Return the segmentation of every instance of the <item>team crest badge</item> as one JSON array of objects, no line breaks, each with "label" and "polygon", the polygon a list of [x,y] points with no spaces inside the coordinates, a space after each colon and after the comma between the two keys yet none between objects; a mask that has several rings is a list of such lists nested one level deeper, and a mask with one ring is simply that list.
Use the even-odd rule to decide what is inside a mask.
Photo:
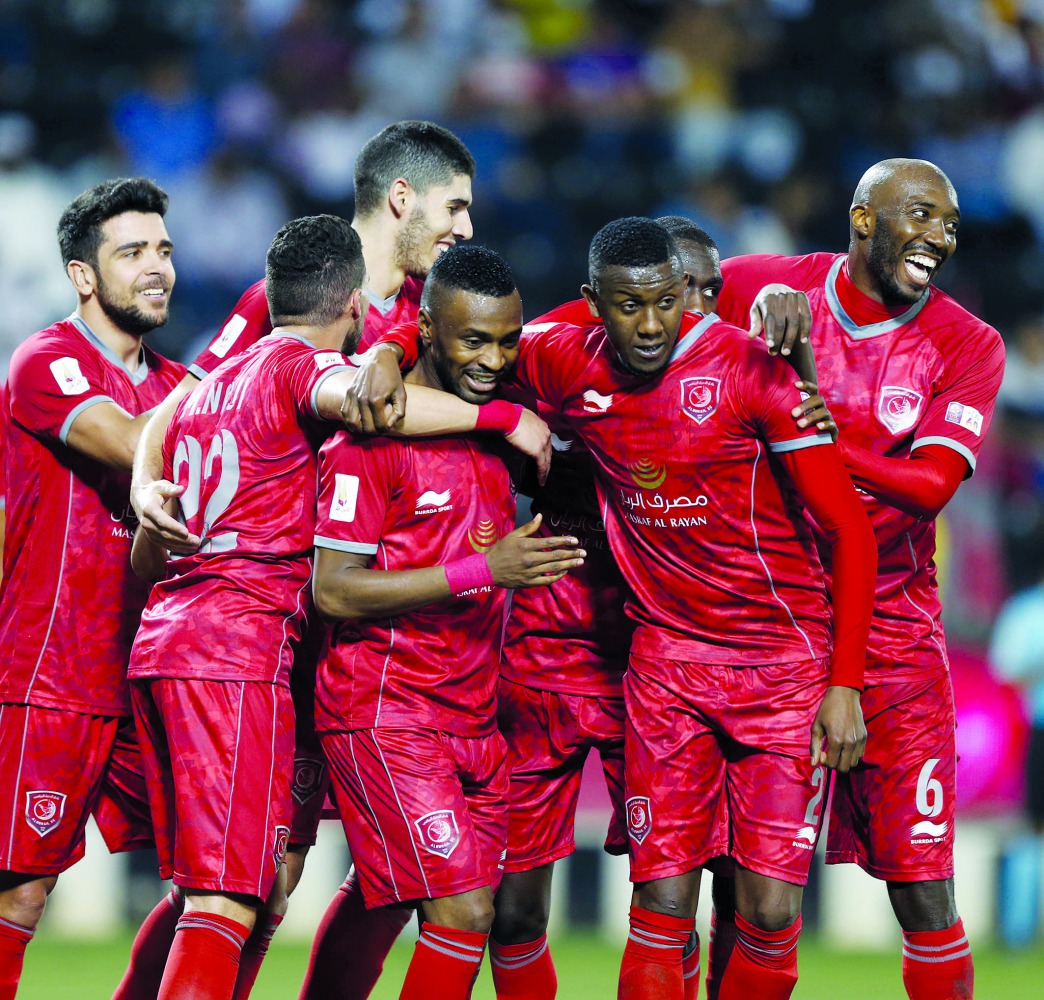
[{"label": "team crest badge", "polygon": [[629,834],[640,845],[651,830],[651,809],[649,797],[643,796],[635,796],[627,799],[625,806]]},{"label": "team crest badge", "polygon": [[921,395],[907,388],[896,386],[883,386],[878,405],[878,418],[894,435],[903,432],[913,427],[919,417],[923,399]]},{"label": "team crest badge", "polygon": [[714,413],[718,406],[720,393],[720,379],[709,377],[693,377],[682,380],[680,384],[681,394],[681,405],[683,412],[698,424],[702,424],[706,420]]},{"label": "team crest badge", "polygon": [[459,830],[453,809],[432,811],[414,822],[423,847],[430,852],[448,859],[458,845],[460,838]]},{"label": "team crest badge", "polygon": [[294,760],[293,776],[291,787],[291,792],[294,798],[298,803],[303,805],[314,797],[320,789],[326,768],[325,762],[309,757],[299,757]]},{"label": "team crest badge", "polygon": [[273,857],[277,872],[285,861],[287,851],[289,842],[290,832],[289,828],[283,825],[275,826],[273,849]]},{"label": "team crest badge", "polygon": [[58,826],[63,817],[67,795],[57,792],[41,790],[27,791],[25,819],[28,825],[34,829],[40,837],[44,837]]}]

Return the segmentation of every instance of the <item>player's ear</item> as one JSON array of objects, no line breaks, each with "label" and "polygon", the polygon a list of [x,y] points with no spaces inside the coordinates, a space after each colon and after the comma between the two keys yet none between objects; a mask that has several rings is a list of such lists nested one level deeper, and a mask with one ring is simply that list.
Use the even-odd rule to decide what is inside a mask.
[{"label": "player's ear", "polygon": [[94,268],[86,262],[74,260],[67,265],[67,274],[74,285],[79,295],[86,298],[90,297],[97,288],[97,278]]},{"label": "player's ear", "polygon": [[391,212],[397,219],[408,215],[415,193],[413,188],[408,181],[399,176],[390,186],[388,192],[388,201]]},{"label": "player's ear", "polygon": [[850,221],[852,230],[861,238],[868,238],[873,232],[875,218],[873,209],[869,205],[861,204],[854,204],[850,210]]},{"label": "player's ear", "polygon": [[600,318],[600,313],[598,309],[596,292],[592,285],[588,284],[584,284],[581,288],[581,293],[587,303],[591,315],[596,318]]},{"label": "player's ear", "polygon": [[420,307],[417,318],[419,335],[422,341],[426,347],[431,347],[433,323],[429,310],[424,307]]}]

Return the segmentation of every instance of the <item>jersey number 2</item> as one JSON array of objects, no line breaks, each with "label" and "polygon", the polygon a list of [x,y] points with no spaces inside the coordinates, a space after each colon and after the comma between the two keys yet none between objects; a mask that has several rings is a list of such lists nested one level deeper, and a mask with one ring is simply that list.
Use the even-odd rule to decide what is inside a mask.
[{"label": "jersey number 2", "polygon": [[[180,498],[182,516],[186,525],[198,526],[201,539],[200,552],[227,552],[234,548],[238,539],[238,531],[227,531],[211,534],[211,528],[229,506],[239,485],[240,469],[238,445],[232,432],[223,430],[209,441],[205,456],[201,442],[190,434],[178,441],[173,459],[172,475],[175,482],[180,482],[183,469],[187,475],[184,492]],[[201,523],[192,524],[199,514],[200,504],[205,501]],[[215,463],[220,467],[215,477]]]}]

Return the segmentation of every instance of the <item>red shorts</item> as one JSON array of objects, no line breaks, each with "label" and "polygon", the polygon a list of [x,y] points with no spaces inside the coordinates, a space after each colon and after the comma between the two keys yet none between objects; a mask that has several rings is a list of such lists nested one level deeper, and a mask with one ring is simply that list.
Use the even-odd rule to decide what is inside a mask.
[{"label": "red shorts", "polygon": [[614,855],[627,852],[627,836],[623,810],[623,768],[624,706],[622,696],[617,698],[564,695],[532,689],[502,678],[498,695],[498,726],[507,744],[510,779],[507,853],[504,870],[509,873],[524,872],[567,856],[575,851],[574,822],[585,760],[591,748],[598,749],[613,808],[604,850]]},{"label": "red shorts", "polygon": [[450,896],[486,886],[496,889],[500,879],[507,832],[507,790],[506,747],[500,734],[471,739],[426,729],[384,728],[321,734],[332,774],[334,793],[367,907]]},{"label": "red shorts", "polygon": [[0,869],[30,874],[58,875],[83,858],[86,820],[93,813],[111,853],[153,846],[153,838],[141,758],[131,719],[93,715],[21,705],[0,704]]},{"label": "red shorts", "polygon": [[805,885],[819,832],[826,781],[826,770],[809,766],[810,729],[826,689],[826,668],[821,660],[741,668],[648,658],[632,654],[624,682],[627,717],[625,741],[626,812],[630,837],[631,881],[643,882],[684,874],[723,854],[751,871],[796,884]]},{"label": "red shorts", "polygon": [[315,729],[314,704],[316,666],[326,640],[326,625],[322,622],[310,623],[295,654],[290,683],[295,715],[295,753],[291,780],[292,814],[290,846],[310,846],[315,844],[318,826],[330,785],[329,773],[319,737]]},{"label": "red shorts", "polygon": [[158,678],[132,682],[132,701],[140,738],[155,826],[161,878],[171,878],[180,887],[246,895],[267,899],[288,847],[291,810],[290,780],[294,747],[293,705],[288,689],[269,683],[170,679]]},{"label": "red shorts", "polygon": [[861,701],[868,736],[865,756],[857,768],[835,777],[827,840],[826,863],[854,862],[876,878],[894,881],[946,880],[954,875],[953,857],[956,771],[955,718],[950,676],[948,672],[918,681],[872,685],[865,689]]}]

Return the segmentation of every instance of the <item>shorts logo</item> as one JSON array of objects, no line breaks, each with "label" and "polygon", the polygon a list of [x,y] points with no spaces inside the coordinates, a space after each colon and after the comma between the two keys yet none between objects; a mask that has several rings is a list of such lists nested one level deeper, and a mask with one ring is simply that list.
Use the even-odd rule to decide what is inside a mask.
[{"label": "shorts logo", "polygon": [[277,871],[284,864],[289,842],[290,832],[289,828],[283,825],[275,826],[273,849],[273,857]]},{"label": "shorts logo", "polygon": [[817,835],[817,829],[813,826],[809,825],[801,828],[796,835],[793,844],[795,846],[805,848],[805,842],[813,847],[816,843]]},{"label": "shorts logo", "polygon": [[951,402],[946,408],[945,421],[957,424],[963,428],[969,430],[977,436],[981,435],[983,420],[983,414],[974,407],[956,402]]},{"label": "shorts logo", "polygon": [[432,811],[414,822],[425,850],[448,859],[460,842],[459,830],[454,811],[450,809]]},{"label": "shorts logo", "polygon": [[929,820],[925,820],[914,824],[911,828],[911,842],[919,843],[928,842],[933,842],[944,837],[948,828],[948,823],[944,821],[940,823],[934,823]]},{"label": "shorts logo", "polygon": [[245,317],[237,313],[226,323],[220,335],[210,349],[210,353],[219,358],[224,358],[247,325],[247,321]]},{"label": "shorts logo", "polygon": [[335,473],[335,480],[334,495],[331,501],[330,512],[330,519],[349,523],[355,520],[360,482],[359,477],[354,475]]},{"label": "shorts logo", "polygon": [[908,430],[917,422],[923,400],[921,395],[907,388],[895,386],[883,386],[879,401],[877,415],[882,423],[895,434]]},{"label": "shorts logo", "polygon": [[316,796],[321,787],[326,768],[325,762],[307,757],[299,757],[294,759],[294,765],[291,792],[295,800],[300,804],[304,804]]},{"label": "shorts logo", "polygon": [[487,552],[498,539],[496,526],[491,519],[483,519],[475,528],[468,531],[468,539],[473,549],[477,552]]},{"label": "shorts logo", "polygon": [[583,392],[583,408],[585,412],[601,413],[605,413],[612,404],[613,400],[613,394],[605,396],[592,389]]},{"label": "shorts logo", "polygon": [[720,379],[709,377],[695,377],[682,380],[680,384],[681,394],[681,407],[683,412],[698,424],[702,424],[714,413],[718,406],[720,395]]},{"label": "shorts logo", "polygon": [[70,357],[63,357],[50,363],[49,367],[61,392],[66,395],[78,395],[90,389],[89,381],[83,376],[77,359]]},{"label": "shorts logo", "polygon": [[63,817],[67,795],[56,792],[41,790],[27,791],[25,816],[27,824],[34,829],[41,838],[58,826]]},{"label": "shorts logo", "polygon": [[551,434],[551,444],[554,451],[561,452],[569,451],[572,447],[574,439],[562,438],[553,432]]},{"label": "shorts logo", "polygon": [[648,797],[642,796],[634,796],[626,800],[625,807],[629,834],[636,841],[641,844],[650,831],[652,822],[650,801]]},{"label": "shorts logo", "polygon": [[642,489],[657,489],[666,480],[667,472],[664,466],[655,464],[652,460],[645,458],[629,466],[634,483]]}]

